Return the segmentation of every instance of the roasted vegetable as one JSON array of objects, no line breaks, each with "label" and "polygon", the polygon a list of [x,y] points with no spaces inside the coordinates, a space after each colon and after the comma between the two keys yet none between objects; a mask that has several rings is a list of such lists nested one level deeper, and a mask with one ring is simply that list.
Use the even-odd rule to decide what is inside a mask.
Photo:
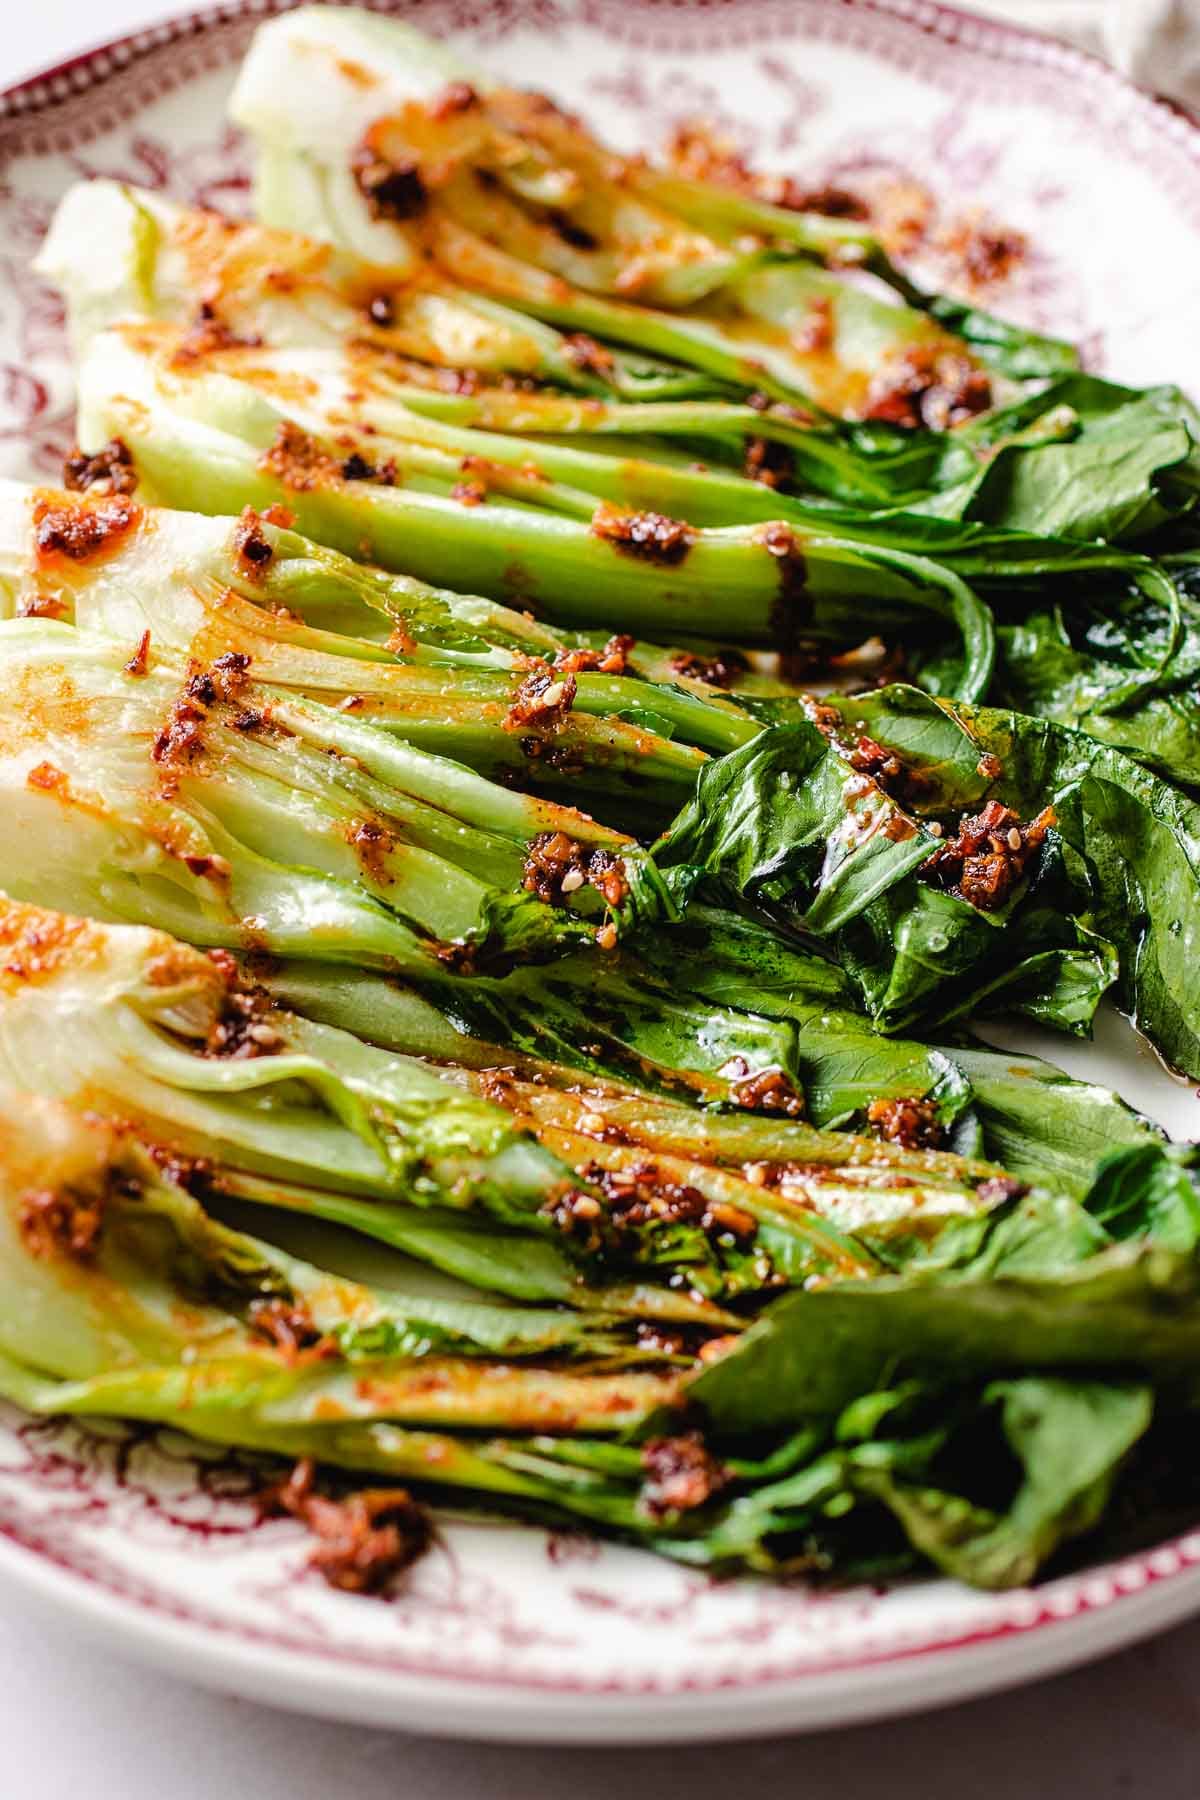
[{"label": "roasted vegetable", "polygon": [[0,485],[0,1001],[0,1394],[34,1412],[151,1421],[269,1460],[274,1505],[317,1533],[314,1563],[336,1587],[377,1592],[427,1548],[437,1496],[607,1531],[699,1567],[873,1579],[929,1565],[988,1589],[1026,1582],[1073,1540],[1187,1496],[1200,1368],[1200,1184],[1196,1158],[1107,1090],[973,1038],[971,1023],[1000,1009],[1081,1037],[1112,997],[1173,1067],[1200,1079],[1197,548],[1200,419],[1175,387],[1133,391],[1082,371],[1071,347],[917,286],[885,253],[868,216],[832,218],[695,132],[667,164],[615,155],[548,100],[499,85],[392,18],[307,6],[262,25],[238,80],[232,113],[254,143],[256,220],[234,221],[105,180],[66,193],[37,266],[62,291],[79,369],[79,436],[58,489]]}]

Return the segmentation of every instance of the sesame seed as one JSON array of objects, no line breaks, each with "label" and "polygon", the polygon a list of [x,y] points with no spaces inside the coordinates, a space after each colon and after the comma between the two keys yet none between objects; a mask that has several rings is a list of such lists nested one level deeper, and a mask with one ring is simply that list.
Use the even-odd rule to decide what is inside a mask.
[{"label": "sesame seed", "polygon": [[931,821],[927,828],[930,835],[936,838],[940,838],[943,834],[943,825],[938,821]]},{"label": "sesame seed", "polygon": [[574,893],[584,885],[585,877],[580,869],[569,869],[563,877],[561,883],[561,890],[563,894]]},{"label": "sesame seed", "polygon": [[1016,827],[1012,827],[1007,834],[1007,842],[1010,849],[1017,852],[1022,846],[1022,839],[1020,831]]},{"label": "sesame seed", "polygon": [[545,689],[540,698],[540,704],[547,708],[553,708],[561,704],[565,695],[565,685],[562,681],[553,683]]}]

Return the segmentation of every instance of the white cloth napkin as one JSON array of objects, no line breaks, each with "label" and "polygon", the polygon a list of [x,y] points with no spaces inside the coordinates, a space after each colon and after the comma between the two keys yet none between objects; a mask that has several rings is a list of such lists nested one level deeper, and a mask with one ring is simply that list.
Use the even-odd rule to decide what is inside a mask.
[{"label": "white cloth napkin", "polygon": [[1200,108],[1200,0],[975,0],[979,9],[1076,42],[1102,55],[1142,87]]}]

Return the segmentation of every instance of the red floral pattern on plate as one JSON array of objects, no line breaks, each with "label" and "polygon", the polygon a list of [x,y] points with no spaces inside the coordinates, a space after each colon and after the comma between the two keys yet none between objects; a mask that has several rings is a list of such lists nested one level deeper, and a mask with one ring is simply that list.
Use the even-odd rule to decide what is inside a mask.
[{"label": "red floral pattern on plate", "polygon": [[[116,1603],[211,1639],[395,1678],[421,1677],[549,1695],[642,1696],[786,1690],[801,1720],[820,1679],[892,1664],[897,1676],[874,1710],[897,1707],[941,1658],[1051,1627],[1062,1643],[1042,1663],[1079,1656],[1074,1627],[1157,1587],[1172,1586],[1176,1613],[1200,1594],[1200,1533],[1030,1592],[986,1597],[937,1581],[827,1595],[781,1584],[724,1583],[585,1538],[457,1517],[396,1599],[384,1607],[333,1594],[304,1573],[301,1537],[291,1521],[260,1521],[252,1498],[262,1475],[252,1458],[221,1458],[171,1433],[30,1420],[0,1408],[0,1535]],[[1200,299],[1200,132],[1077,51],[917,0],[420,0],[397,8],[429,30],[456,37],[514,79],[555,90],[625,145],[659,142],[669,124],[700,115],[764,161],[816,184],[914,177],[948,207],[981,206],[1028,236],[1034,249],[999,302],[1036,325],[1085,340],[1092,361],[1132,380],[1200,373],[1193,323]],[[234,211],[246,203],[244,147],[220,117],[232,70],[257,19],[281,5],[259,0],[192,15],[86,55],[0,98],[0,474],[53,476],[71,436],[71,385],[60,302],[28,270],[58,194],[79,175],[110,175]],[[1124,221],[1119,245],[1095,228],[1096,195]],[[1133,1606],[1107,1641],[1141,1628]]]}]

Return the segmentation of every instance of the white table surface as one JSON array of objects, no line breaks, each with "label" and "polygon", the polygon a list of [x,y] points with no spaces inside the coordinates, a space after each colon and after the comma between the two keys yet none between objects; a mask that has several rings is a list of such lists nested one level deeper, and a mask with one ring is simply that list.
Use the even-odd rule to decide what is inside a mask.
[{"label": "white table surface", "polygon": [[[891,1800],[1193,1800],[1200,1794],[1200,1621],[1082,1671],[1003,1696],[885,1725],[773,1742],[689,1750],[535,1750],[455,1744],[311,1721],[199,1691],[76,1643],[69,1620],[48,1623],[7,1590],[0,1592],[0,1800],[318,1800],[612,1800],[725,1800],[750,1793],[758,1800],[860,1800],[885,1791]],[[0,0],[0,85],[53,62],[65,53],[163,16],[171,0]],[[989,9],[1037,23],[1040,0],[997,0]],[[1081,17],[1089,0],[1071,0]]]}]

